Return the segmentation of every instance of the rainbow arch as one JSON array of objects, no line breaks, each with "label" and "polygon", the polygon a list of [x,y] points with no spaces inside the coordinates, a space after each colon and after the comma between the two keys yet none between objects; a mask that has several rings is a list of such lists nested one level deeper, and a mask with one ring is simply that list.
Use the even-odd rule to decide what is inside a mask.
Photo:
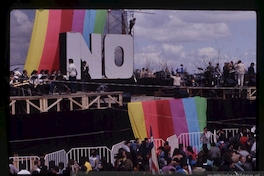
[{"label": "rainbow arch", "polygon": [[24,69],[30,73],[34,70],[40,71],[41,69],[48,70],[59,70],[59,34],[65,32],[81,32],[86,42],[88,47],[90,47],[90,34],[92,33],[103,34],[106,21],[107,14],[107,10],[78,10],[64,9],[62,10],[36,10],[35,19],[29,47]]}]

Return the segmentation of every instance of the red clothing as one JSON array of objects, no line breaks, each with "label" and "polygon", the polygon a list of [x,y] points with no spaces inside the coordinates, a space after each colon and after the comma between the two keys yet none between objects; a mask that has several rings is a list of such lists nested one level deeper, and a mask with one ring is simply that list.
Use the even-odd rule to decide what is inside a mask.
[{"label": "red clothing", "polygon": [[194,153],[190,153],[192,152],[187,151],[187,156],[191,156],[192,158],[192,160],[196,160],[196,154]]},{"label": "red clothing", "polygon": [[241,144],[245,146],[246,146],[246,144],[248,139],[249,138],[245,136],[241,136],[240,139]]}]

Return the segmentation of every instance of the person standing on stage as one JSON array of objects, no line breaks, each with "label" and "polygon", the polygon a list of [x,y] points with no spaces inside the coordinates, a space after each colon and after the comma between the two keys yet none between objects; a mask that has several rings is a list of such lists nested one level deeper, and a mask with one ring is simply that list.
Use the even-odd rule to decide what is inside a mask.
[{"label": "person standing on stage", "polygon": [[250,65],[250,67],[248,69],[248,73],[250,77],[250,79],[255,78],[255,72],[254,68],[254,64],[253,61]]},{"label": "person standing on stage", "polygon": [[244,74],[246,73],[246,69],[245,66],[241,61],[240,59],[234,66],[237,72],[238,77],[237,82],[238,80],[238,86],[241,86],[242,87],[244,83]]},{"label": "person standing on stage", "polygon": [[75,93],[77,92],[77,88],[78,86],[76,82],[77,78],[77,70],[75,65],[73,59],[70,58],[69,60],[69,64],[67,72],[68,72],[69,80],[71,83],[70,82],[71,87],[70,85],[71,89],[71,93]]},{"label": "person standing on stage", "polygon": [[207,146],[209,149],[210,143],[211,134],[208,130],[207,132],[207,127],[204,127],[204,130],[200,138],[201,142],[202,142],[203,146]]},{"label": "person standing on stage", "polygon": [[82,67],[81,70],[82,70],[81,74],[81,78],[83,83],[82,87],[82,91],[84,92],[88,91],[88,87],[87,82],[90,81],[91,78],[89,72],[89,67],[86,62],[87,61],[83,61],[82,63]]},{"label": "person standing on stage", "polygon": [[182,81],[180,76],[179,73],[176,73],[175,77],[174,75],[170,75],[171,78],[173,78],[173,86],[177,87],[175,88],[180,88]]}]

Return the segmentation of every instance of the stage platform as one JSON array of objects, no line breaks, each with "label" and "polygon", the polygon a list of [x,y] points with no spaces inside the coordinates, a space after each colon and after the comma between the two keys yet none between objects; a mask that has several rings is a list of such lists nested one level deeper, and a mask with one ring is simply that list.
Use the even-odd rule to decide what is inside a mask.
[{"label": "stage platform", "polygon": [[[123,101],[124,91],[112,91],[108,92],[88,92],[66,93],[60,95],[58,94],[38,96],[10,96],[10,114],[24,113],[28,114],[37,113],[49,112],[54,111],[70,111],[74,110],[97,109],[110,108],[114,106],[123,106],[127,101]],[[227,100],[225,99],[242,98],[252,100],[256,100],[256,87],[182,87],[179,89],[185,90],[189,93],[189,97],[199,96],[207,98],[220,99]],[[136,101],[157,100],[171,98],[173,98],[175,89],[173,86],[162,86],[157,89],[159,90],[152,93],[154,94],[150,96],[142,95],[130,95],[129,101]]]},{"label": "stage platform", "polygon": [[116,91],[114,92],[80,92],[72,93],[58,94],[38,96],[11,96],[10,99],[10,105],[9,103],[11,114],[22,113],[30,114],[35,113],[40,113],[54,111],[58,111],[56,112],[62,111],[71,110],[69,111],[76,110],[82,110],[94,108],[94,109],[98,109],[112,107],[115,103],[118,107],[123,105],[123,91]]},{"label": "stage platform", "polygon": [[[245,98],[251,100],[255,100],[257,92],[256,87],[251,87],[247,86],[241,87],[183,87],[183,86],[179,88],[188,92],[190,97],[199,96],[207,98],[224,99],[222,100],[233,98]],[[161,87],[155,92],[155,96],[157,97],[162,96],[172,96],[173,98],[174,93],[174,89],[173,87],[167,88]]]}]

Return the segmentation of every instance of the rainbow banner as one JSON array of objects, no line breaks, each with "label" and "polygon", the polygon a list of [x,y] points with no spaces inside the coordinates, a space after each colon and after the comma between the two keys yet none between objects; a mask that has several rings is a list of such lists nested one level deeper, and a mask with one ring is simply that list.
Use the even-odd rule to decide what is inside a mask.
[{"label": "rainbow banner", "polygon": [[24,67],[24,69],[28,71],[29,74],[34,70],[57,70],[59,69],[59,34],[63,32],[81,32],[86,42],[88,47],[90,47],[90,34],[93,33],[103,34],[106,21],[107,14],[107,10],[64,10],[36,10],[35,19],[30,43],[28,53]]},{"label": "rainbow banner", "polygon": [[[182,133],[197,132],[202,132],[204,127],[206,126],[206,118],[207,102],[206,98],[198,97],[191,97],[189,98],[176,99],[166,100],[154,100],[142,102],[132,102],[128,103],[128,111],[129,117],[133,132],[135,137],[142,140],[146,137],[150,137],[148,129],[151,124],[153,135],[156,138],[160,138],[164,140],[171,136],[175,134],[178,136]],[[190,141],[191,146],[192,142]]]}]

